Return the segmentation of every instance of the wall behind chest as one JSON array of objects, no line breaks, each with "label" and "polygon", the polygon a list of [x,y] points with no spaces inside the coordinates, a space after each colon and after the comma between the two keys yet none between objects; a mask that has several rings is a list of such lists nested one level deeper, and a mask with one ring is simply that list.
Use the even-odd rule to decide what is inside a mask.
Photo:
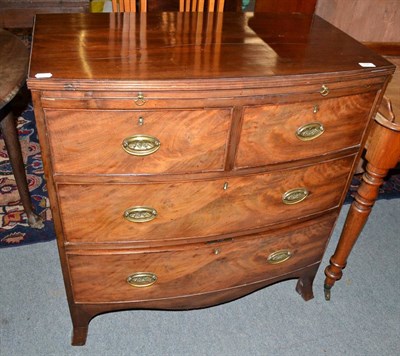
[{"label": "wall behind chest", "polygon": [[372,0],[318,0],[315,12],[318,15],[350,35],[358,40],[362,42],[400,42],[400,26],[397,25],[400,23],[400,2],[397,0],[382,0],[378,1]]}]

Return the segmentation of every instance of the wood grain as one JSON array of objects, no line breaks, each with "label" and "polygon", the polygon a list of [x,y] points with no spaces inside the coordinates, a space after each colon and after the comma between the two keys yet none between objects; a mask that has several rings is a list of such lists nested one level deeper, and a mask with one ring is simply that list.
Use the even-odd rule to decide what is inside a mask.
[{"label": "wood grain", "polygon": [[83,12],[88,12],[89,8],[90,0],[70,0],[66,1],[58,0],[0,0],[0,27],[9,28],[32,28],[34,23],[34,18],[36,14],[43,13],[69,13],[74,12],[78,13]]},{"label": "wood grain", "polygon": [[385,97],[389,99],[391,103],[391,107],[397,123],[400,123],[400,56],[396,57],[387,57],[391,62],[396,65],[396,70],[389,84],[386,89],[385,93]]},{"label": "wood grain", "polygon": [[[192,181],[177,183],[86,185],[58,185],[58,191],[66,241],[75,243],[84,242],[138,242],[145,241],[150,244],[159,244],[167,240],[188,241],[191,237],[214,236],[235,231],[244,231],[302,217],[332,208],[338,205],[342,196],[342,191],[347,182],[349,172],[354,160],[354,155],[346,158],[323,163],[305,168],[262,174],[205,181]],[[132,206],[148,206],[157,210],[158,215],[154,220],[144,223],[134,223],[126,221],[123,217],[124,211]],[[282,196],[287,190],[305,187],[311,194],[302,202],[295,205],[286,205],[282,203]],[[228,188],[224,190],[224,183],[228,183]]]},{"label": "wood grain", "polygon": [[255,2],[255,6],[254,11],[257,12],[280,13],[296,13],[313,14],[316,6],[317,0],[278,0],[280,1],[272,0],[259,0]]},{"label": "wood grain", "polygon": [[[180,173],[211,171],[220,171],[224,169],[225,159],[230,128],[231,109],[210,110],[130,111],[75,111],[63,110],[46,112],[50,141],[52,146],[54,158],[54,169],[56,173],[71,174],[133,174]],[[160,142],[160,147],[156,152],[146,156],[135,156],[128,153],[122,147],[123,140],[132,136],[145,134],[157,138]],[[138,122],[141,117],[143,123]]]},{"label": "wood grain", "polygon": [[0,76],[1,80],[0,91],[0,109],[1,109],[12,100],[23,85],[24,85],[28,68],[28,64],[29,52],[25,45],[15,36],[6,30],[0,29]]},{"label": "wood grain", "polygon": [[[70,84],[89,80],[122,80],[139,84],[143,81],[166,80],[206,80],[216,81],[229,78],[267,78],[291,74],[299,75],[353,71],[358,73],[372,70],[359,67],[358,62],[372,62],[378,67],[390,66],[383,58],[369,51],[340,31],[332,31],[322,18],[303,15],[245,14],[223,13],[206,14],[188,13],[149,13],[145,15],[146,21],[141,21],[140,14],[80,14],[68,16],[54,14],[36,17],[35,38],[29,76],[28,80],[34,85],[36,73],[52,73],[52,78],[39,81],[43,83],[62,82]],[[60,38],[60,24],[62,24],[62,42]]]},{"label": "wood grain", "polygon": [[[373,102],[376,92],[361,95],[344,97],[335,99],[320,100],[300,104],[272,105],[259,107],[255,106],[244,109],[244,119],[241,136],[235,163],[236,168],[241,168],[266,165],[286,161],[311,157],[325,154],[360,144],[363,133],[368,123]],[[296,131],[303,125],[315,122],[321,123],[324,128],[324,133],[316,139],[309,141],[302,141],[296,137]],[[316,105],[318,112],[313,112]]]},{"label": "wood grain", "polygon": [[[319,261],[334,220],[335,216],[329,215],[318,221],[314,220],[286,231],[212,244],[202,244],[167,250],[154,250],[145,252],[115,253],[109,252],[97,255],[90,254],[68,255],[68,261],[71,271],[74,294],[77,302],[90,303],[141,301],[208,293],[273,278],[307,266]],[[158,278],[154,285],[144,288],[134,288],[125,281],[130,274],[141,271],[153,272]],[[267,263],[267,258],[271,253],[285,249],[292,253],[292,257],[284,263],[272,265]]]}]

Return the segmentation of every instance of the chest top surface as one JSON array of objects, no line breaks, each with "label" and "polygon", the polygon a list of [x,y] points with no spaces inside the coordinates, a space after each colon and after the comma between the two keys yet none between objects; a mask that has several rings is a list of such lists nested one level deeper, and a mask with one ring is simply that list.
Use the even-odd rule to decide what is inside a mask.
[{"label": "chest top surface", "polygon": [[[38,15],[36,19],[29,77],[30,88],[43,88],[50,83],[54,85],[74,81],[127,81],[133,84],[147,81],[160,82],[189,80],[199,82],[231,82],[247,80],[255,86],[267,85],[291,76],[303,80],[324,72],[328,78],[339,75],[366,77],[393,67],[390,63],[317,16],[294,14],[288,15],[240,13],[165,13],[129,14],[56,14]],[[36,79],[37,73],[47,73],[44,78]]]}]

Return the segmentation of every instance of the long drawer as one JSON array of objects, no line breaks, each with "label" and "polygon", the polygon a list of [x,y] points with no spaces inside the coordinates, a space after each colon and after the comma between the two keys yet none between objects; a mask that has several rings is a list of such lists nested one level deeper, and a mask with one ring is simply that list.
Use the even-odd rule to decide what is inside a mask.
[{"label": "long drawer", "polygon": [[192,237],[211,236],[258,228],[277,223],[310,215],[338,206],[355,156],[350,156],[310,166],[296,169],[211,180],[162,183],[130,184],[58,184],[60,209],[63,220],[64,235],[67,241],[76,243],[83,242],[115,242],[128,241],[132,242],[177,240]]},{"label": "long drawer", "polygon": [[68,262],[74,299],[78,303],[91,303],[137,301],[171,298],[211,292],[265,280],[286,274],[320,261],[337,214],[330,214],[317,221],[313,220],[285,230],[254,237],[246,237],[213,243],[190,245],[161,250],[157,250],[104,253],[93,251],[68,254]]},{"label": "long drawer", "polygon": [[365,94],[322,100],[317,100],[313,102],[248,107],[244,109],[242,131],[235,162],[235,168],[242,168],[267,165],[286,161],[309,158],[337,151],[360,144],[363,133],[367,125],[372,104],[374,100],[375,92],[365,93]]},{"label": "long drawer", "polygon": [[224,169],[225,160],[231,122],[231,109],[143,111],[60,110],[46,110],[46,118],[53,157],[54,173],[77,174],[138,174],[177,173],[213,171],[219,171]]}]

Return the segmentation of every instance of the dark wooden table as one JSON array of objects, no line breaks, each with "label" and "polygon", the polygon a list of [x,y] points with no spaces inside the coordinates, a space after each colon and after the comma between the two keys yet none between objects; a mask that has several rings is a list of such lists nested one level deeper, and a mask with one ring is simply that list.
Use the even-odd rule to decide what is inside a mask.
[{"label": "dark wooden table", "polygon": [[38,228],[42,228],[43,224],[42,219],[34,212],[30,198],[24,166],[22,154],[15,122],[15,118],[13,114],[13,105],[12,101],[21,88],[25,83],[29,57],[27,48],[17,37],[7,31],[0,29],[0,122],[0,127],[9,156],[16,182],[23,206],[28,217],[28,222],[31,227]]},{"label": "dark wooden table", "polygon": [[69,1],[58,0],[0,0],[0,27],[9,28],[32,28],[34,20],[34,15],[42,13],[75,13],[88,12],[90,0],[67,0]]}]

